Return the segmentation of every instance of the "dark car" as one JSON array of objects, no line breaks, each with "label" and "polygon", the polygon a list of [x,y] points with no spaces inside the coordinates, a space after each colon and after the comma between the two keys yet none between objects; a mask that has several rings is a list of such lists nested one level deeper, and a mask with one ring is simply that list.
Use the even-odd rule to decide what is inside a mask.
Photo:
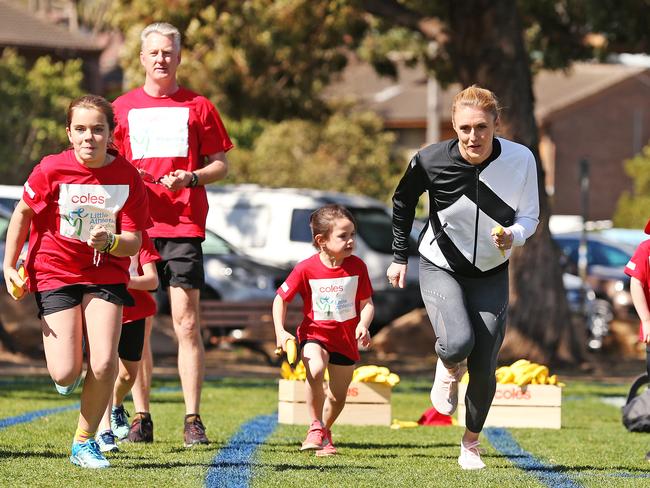
[{"label": "dark car", "polygon": [[612,307],[608,300],[596,297],[594,290],[587,284],[583,283],[580,277],[567,273],[563,273],[563,282],[566,293],[567,300],[571,314],[584,324],[587,335],[587,346],[593,350],[598,350],[602,347],[604,338],[609,334],[610,323],[613,318]]},{"label": "dark car", "polygon": [[[289,274],[291,269],[259,263],[242,253],[228,242],[213,232],[206,230],[206,237],[202,245],[204,256],[205,284],[201,297],[205,299],[214,299],[237,302],[266,300],[270,302],[274,299],[277,289]],[[170,310],[167,294],[159,291],[156,296],[160,313],[169,314]]]},{"label": "dark car", "polygon": [[[624,269],[635,250],[634,246],[605,238],[596,233],[587,233],[587,283],[595,292],[597,298],[606,300],[611,304],[616,318],[627,320],[636,320],[636,313],[632,301],[630,291],[630,278],[624,273]],[[574,233],[556,234],[552,237],[562,251],[564,271],[578,276],[578,251],[581,235],[578,231]]]},{"label": "dark car", "polygon": [[204,294],[205,298],[215,298],[229,301],[268,300],[273,301],[277,289],[289,274],[290,269],[266,264],[259,263],[242,253],[224,239],[213,232],[206,230],[206,238],[202,245],[204,256],[205,279],[206,283]]}]

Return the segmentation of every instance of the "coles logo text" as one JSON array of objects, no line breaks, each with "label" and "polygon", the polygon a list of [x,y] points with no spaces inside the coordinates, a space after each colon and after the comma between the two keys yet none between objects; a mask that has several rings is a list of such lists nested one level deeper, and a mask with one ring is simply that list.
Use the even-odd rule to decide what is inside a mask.
[{"label": "coles logo text", "polygon": [[531,394],[529,390],[523,391],[518,387],[504,389],[498,388],[495,394],[495,399],[514,400],[527,400],[531,399]]},{"label": "coles logo text", "polygon": [[106,200],[105,196],[101,195],[94,195],[87,193],[89,194],[85,194],[79,195],[74,194],[70,197],[70,201],[75,204],[81,204],[104,205]]},{"label": "coles logo text", "polygon": [[324,293],[339,293],[343,291],[344,287],[341,285],[330,285],[328,286],[324,286],[319,288],[319,292]]}]

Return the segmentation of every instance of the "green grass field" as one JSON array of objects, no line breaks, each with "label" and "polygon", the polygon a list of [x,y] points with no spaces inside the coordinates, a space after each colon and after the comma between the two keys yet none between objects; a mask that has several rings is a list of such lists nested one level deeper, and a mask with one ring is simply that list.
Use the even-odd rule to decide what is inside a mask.
[{"label": "green grass field", "polygon": [[[259,487],[452,487],[456,486],[489,487],[525,487],[558,486],[558,476],[568,477],[571,486],[598,487],[633,487],[650,486],[650,464],[644,460],[645,451],[650,450],[650,435],[628,433],[621,424],[619,408],[601,402],[601,397],[625,395],[625,386],[572,381],[563,392],[563,428],[559,430],[531,429],[508,429],[515,441],[543,465],[526,469],[519,468],[484,438],[481,444],[488,450],[484,456],[488,469],[478,472],[464,472],[457,466],[458,444],[463,430],[459,427],[420,427],[412,429],[392,430],[386,427],[334,426],[334,440],[340,454],[331,458],[316,458],[313,454],[298,452],[306,427],[279,425],[253,457],[250,486]],[[202,415],[213,443],[209,446],[187,450],[182,447],[183,401],[176,381],[157,381],[151,403],[157,441],[151,445],[122,445],[122,452],[111,456],[112,469],[95,471],[80,469],[68,463],[69,449],[78,413],[71,410],[0,429],[0,486],[97,487],[204,486],[212,461],[242,424],[254,417],[274,413],[277,401],[276,382],[272,380],[233,379],[225,378],[206,382],[203,398]],[[78,392],[70,398],[58,397],[48,379],[0,379],[0,420],[37,410],[68,405],[78,401]],[[393,418],[415,421],[428,406],[429,380],[404,380],[393,390]]]}]

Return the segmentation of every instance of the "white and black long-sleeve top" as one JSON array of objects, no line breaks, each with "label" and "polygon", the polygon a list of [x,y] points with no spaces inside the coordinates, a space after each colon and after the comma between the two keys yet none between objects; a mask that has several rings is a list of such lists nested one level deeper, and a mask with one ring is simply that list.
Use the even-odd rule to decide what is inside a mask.
[{"label": "white and black long-sleeve top", "polygon": [[493,242],[490,231],[498,224],[513,233],[513,246],[520,246],[536,231],[539,215],[539,204],[536,163],[532,152],[523,145],[501,138],[494,138],[492,155],[480,165],[472,165],[461,156],[457,139],[444,141],[425,147],[413,157],[393,196],[393,250],[395,263],[405,264],[408,260],[408,241],[419,197],[426,190],[429,195],[429,219],[419,238],[418,253],[438,267],[466,276],[473,277],[492,274],[508,266],[509,250],[503,255]]}]

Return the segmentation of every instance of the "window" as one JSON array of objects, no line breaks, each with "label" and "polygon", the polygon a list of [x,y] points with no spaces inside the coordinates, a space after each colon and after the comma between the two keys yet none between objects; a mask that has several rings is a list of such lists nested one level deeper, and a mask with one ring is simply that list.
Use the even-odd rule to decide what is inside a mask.
[{"label": "window", "polygon": [[223,255],[234,254],[229,244],[219,236],[208,230],[206,231],[205,239],[202,244],[202,249],[204,254]]},{"label": "window", "polygon": [[0,197],[0,206],[10,212],[13,212],[19,201],[19,199],[12,198],[8,197]]},{"label": "window", "polygon": [[358,232],[362,239],[372,250],[386,254],[392,254],[392,243],[393,239],[392,230],[392,221],[389,215],[381,209],[371,208],[363,209],[350,209],[357,222]]},{"label": "window", "polygon": [[292,214],[290,232],[290,240],[296,242],[312,242],[311,230],[309,224],[310,215],[316,209],[293,209]]},{"label": "window", "polygon": [[619,268],[623,268],[629,261],[632,256],[620,249],[609,245],[598,242],[593,242],[591,247],[588,252],[590,256],[588,257],[589,264],[606,266]]},{"label": "window", "polygon": [[[631,255],[622,249],[598,241],[588,240],[587,245],[587,258],[589,266],[596,265],[611,267],[622,268],[627,264],[631,257]],[[572,239],[560,238],[556,240],[562,252],[572,263],[577,266],[578,258],[579,239]]]}]

